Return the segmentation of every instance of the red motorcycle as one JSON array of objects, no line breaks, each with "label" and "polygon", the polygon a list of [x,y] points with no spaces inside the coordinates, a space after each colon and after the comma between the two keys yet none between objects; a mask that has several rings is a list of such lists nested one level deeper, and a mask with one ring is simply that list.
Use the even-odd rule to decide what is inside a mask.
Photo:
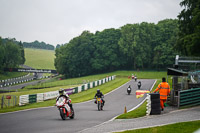
[{"label": "red motorcycle", "polygon": [[68,102],[66,98],[63,96],[61,97],[57,100],[56,105],[60,113],[60,115],[62,119],[63,120],[64,120],[68,117],[71,119],[75,118],[74,117],[74,111],[72,105],[71,107],[66,103]]}]

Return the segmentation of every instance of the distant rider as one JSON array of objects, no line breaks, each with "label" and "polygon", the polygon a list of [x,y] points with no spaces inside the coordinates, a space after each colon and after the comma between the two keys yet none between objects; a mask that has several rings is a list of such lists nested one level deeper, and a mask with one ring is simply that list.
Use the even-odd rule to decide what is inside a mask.
[{"label": "distant rider", "polygon": [[59,96],[58,97],[57,96],[56,103],[60,97],[65,97],[66,99],[66,104],[68,104],[72,109],[71,99],[70,99],[68,94],[64,91],[65,90],[61,88],[59,92]]},{"label": "distant rider", "polygon": [[127,89],[128,91],[129,87],[131,91],[131,86],[129,85]]},{"label": "distant rider", "polygon": [[137,85],[138,85],[138,89],[140,89],[141,85],[141,81],[139,81]]},{"label": "distant rider", "polygon": [[[97,92],[94,97],[96,99],[96,96],[97,98],[101,98],[103,103],[103,106],[105,102],[103,98],[104,98],[104,94],[103,96],[102,91],[101,93],[99,89],[97,89]],[[97,104],[97,100],[96,100],[95,101],[96,105]]]}]

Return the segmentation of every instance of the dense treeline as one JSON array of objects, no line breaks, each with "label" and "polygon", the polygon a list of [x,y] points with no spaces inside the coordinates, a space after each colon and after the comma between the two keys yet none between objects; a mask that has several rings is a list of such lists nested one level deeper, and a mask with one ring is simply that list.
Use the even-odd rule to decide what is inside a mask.
[{"label": "dense treeline", "polygon": [[24,64],[25,61],[24,50],[23,46],[21,42],[17,43],[15,39],[2,39],[0,36],[0,65],[1,63],[0,68],[0,73],[2,73],[5,67],[6,68],[11,68],[16,67],[21,64]]},{"label": "dense treeline", "polygon": [[130,70],[140,70],[149,69],[160,70],[173,65],[176,52],[174,52],[173,48],[177,40],[178,30],[178,20],[167,19],[162,21],[158,22],[158,24],[144,22],[139,24],[128,24],[123,26],[119,29],[106,29],[100,32],[98,31],[94,34],[88,31],[84,31],[80,36],[74,38],[68,43],[57,48],[56,51],[55,67],[59,73],[66,75],[66,77],[74,77],[92,74],[106,72],[123,69]]},{"label": "dense treeline", "polygon": [[175,48],[180,51],[183,55],[190,56],[200,56],[200,0],[184,0],[179,4],[184,8],[178,16],[179,24],[179,35],[177,43]]},{"label": "dense treeline", "polygon": [[54,46],[49,44],[47,44],[44,42],[40,42],[36,40],[37,41],[31,42],[24,42],[22,43],[25,48],[34,48],[41,49],[54,50]]}]

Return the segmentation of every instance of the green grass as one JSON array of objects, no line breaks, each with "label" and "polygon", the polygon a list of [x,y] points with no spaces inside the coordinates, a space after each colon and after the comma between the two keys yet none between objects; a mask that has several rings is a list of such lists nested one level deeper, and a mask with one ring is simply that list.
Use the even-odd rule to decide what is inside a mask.
[{"label": "green grass", "polygon": [[117,119],[128,119],[141,117],[146,115],[146,106],[147,102],[144,102],[141,106],[133,111],[131,111],[127,113],[121,115],[116,118]]},{"label": "green grass", "polygon": [[5,72],[4,74],[0,74],[0,80],[8,79],[13,78],[20,77],[28,74],[24,72]]},{"label": "green grass", "polygon": [[161,79],[163,77],[167,77],[167,72],[165,71],[158,71],[160,72],[156,71],[117,71],[113,72],[113,73],[118,76],[122,76],[127,77],[133,75],[131,74],[137,75],[137,78],[144,79]]},{"label": "green grass", "polygon": [[171,124],[163,126],[159,126],[150,128],[138,129],[134,130],[130,130],[122,132],[119,133],[192,133],[198,130],[199,128],[200,130],[200,120],[196,120],[198,121],[183,122],[174,124]]},{"label": "green grass", "polygon": [[25,59],[26,57],[25,65],[38,69],[55,69],[54,63],[55,55],[55,51],[51,50],[47,50],[35,49],[25,48]]}]

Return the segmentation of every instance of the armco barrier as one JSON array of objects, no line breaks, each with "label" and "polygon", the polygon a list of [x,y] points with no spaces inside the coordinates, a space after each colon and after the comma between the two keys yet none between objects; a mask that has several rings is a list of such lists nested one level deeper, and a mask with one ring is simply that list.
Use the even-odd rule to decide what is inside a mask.
[{"label": "armco barrier", "polygon": [[178,107],[180,108],[181,107],[187,107],[200,105],[200,88],[194,88],[192,89],[179,91]]}]

